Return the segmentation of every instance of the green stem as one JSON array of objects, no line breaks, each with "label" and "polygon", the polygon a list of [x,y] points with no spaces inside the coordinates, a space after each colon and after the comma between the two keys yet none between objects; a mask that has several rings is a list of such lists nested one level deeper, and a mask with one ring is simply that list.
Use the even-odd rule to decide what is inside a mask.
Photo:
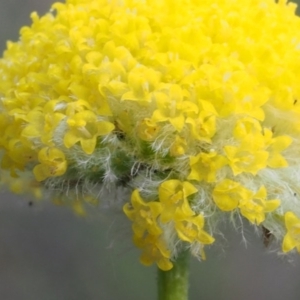
[{"label": "green stem", "polygon": [[173,264],[173,268],[169,271],[163,271],[158,268],[158,300],[188,300],[188,288],[189,266],[189,251],[184,251],[180,253],[176,260]]}]

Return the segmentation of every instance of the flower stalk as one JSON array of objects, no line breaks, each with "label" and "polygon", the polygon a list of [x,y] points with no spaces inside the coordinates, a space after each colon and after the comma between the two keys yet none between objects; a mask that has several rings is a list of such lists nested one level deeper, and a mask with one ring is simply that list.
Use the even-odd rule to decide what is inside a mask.
[{"label": "flower stalk", "polygon": [[189,271],[190,251],[186,250],[181,252],[177,258],[175,262],[173,262],[173,268],[168,271],[163,271],[158,268],[157,278],[158,286],[158,300],[188,300],[189,276]]}]

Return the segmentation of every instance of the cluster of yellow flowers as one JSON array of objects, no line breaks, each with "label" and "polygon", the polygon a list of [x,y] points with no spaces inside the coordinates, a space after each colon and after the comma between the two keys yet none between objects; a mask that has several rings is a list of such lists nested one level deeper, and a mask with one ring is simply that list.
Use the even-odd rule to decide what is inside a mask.
[{"label": "cluster of yellow flowers", "polygon": [[254,225],[264,227],[279,240],[283,240],[282,251],[287,252],[295,248],[300,252],[300,33],[300,20],[295,14],[295,5],[282,0],[247,0],[242,1],[228,0],[66,0],[66,3],[54,3],[51,12],[40,18],[32,13],[33,26],[21,28],[19,42],[9,42],[0,63],[0,125],[3,133],[0,138],[2,182],[16,192],[32,190],[41,197],[40,192],[51,197],[60,203],[70,203],[78,213],[84,214],[83,202],[95,203],[98,199],[107,206],[114,196],[121,198],[120,204],[132,224],[135,245],[143,250],[141,260],[146,266],[154,262],[163,270],[172,269],[172,260],[180,250],[188,248],[194,255],[204,257],[203,245],[212,244],[219,231],[218,224],[226,218],[240,222],[242,216]]},{"label": "cluster of yellow flowers", "polygon": [[[191,208],[187,198],[191,195],[195,194],[197,190],[189,181],[182,182],[175,180],[165,180],[159,187],[158,194],[159,201],[155,201],[145,202],[140,196],[137,189],[132,193],[131,204],[127,203],[124,207],[124,212],[133,223],[132,227],[134,234],[134,241],[138,248],[142,248],[144,252],[141,258],[142,263],[149,265],[156,261],[159,268],[163,270],[167,270],[171,269],[173,265],[169,260],[170,256],[170,252],[166,246],[164,235],[168,232],[167,227],[174,227],[177,235],[173,237],[189,243],[198,243],[199,248],[201,249],[204,244],[210,244],[214,242],[214,238],[209,235],[202,229],[204,225],[204,217],[200,214],[197,215]],[[159,223],[164,226],[159,226]]]}]

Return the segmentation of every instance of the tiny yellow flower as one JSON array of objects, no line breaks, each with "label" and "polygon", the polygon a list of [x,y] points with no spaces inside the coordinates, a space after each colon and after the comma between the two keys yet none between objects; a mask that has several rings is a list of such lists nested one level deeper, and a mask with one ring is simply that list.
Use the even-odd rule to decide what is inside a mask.
[{"label": "tiny yellow flower", "polygon": [[69,118],[67,122],[69,126],[69,129],[66,133],[64,137],[64,143],[67,148],[71,147],[78,142],[80,142],[82,149],[88,154],[92,154],[96,146],[98,136],[105,135],[109,133],[114,129],[114,125],[112,123],[105,121],[98,121],[96,114],[91,111],[85,110],[75,114],[72,118]]},{"label": "tiny yellow flower", "polygon": [[173,265],[170,259],[170,252],[167,248],[165,243],[161,236],[153,235],[149,234],[144,238],[134,236],[133,240],[135,244],[138,248],[142,249],[142,254],[140,258],[141,263],[146,266],[150,266],[155,262],[159,268],[164,271],[168,271],[168,270],[172,269]]},{"label": "tiny yellow flower", "polygon": [[140,138],[145,141],[153,141],[156,137],[158,133],[160,127],[159,126],[156,122],[154,122],[149,118],[144,118],[139,124],[137,128],[137,133],[139,137]]},{"label": "tiny yellow flower", "polygon": [[[257,147],[250,142],[249,143],[250,138],[242,142],[239,146],[225,146],[224,149],[228,163],[232,170],[235,176],[242,173],[250,173],[256,175],[260,170],[266,168],[267,164],[269,153],[262,148],[257,150]],[[255,141],[255,136],[251,137],[251,141]]]},{"label": "tiny yellow flower", "polygon": [[66,106],[66,110],[65,112],[67,116],[74,116],[76,113],[81,112],[87,110],[91,110],[91,106],[87,101],[80,99],[79,100],[72,102],[67,103]]},{"label": "tiny yellow flower", "polygon": [[229,164],[234,174],[237,175],[244,172],[249,173],[256,175],[258,171],[266,167],[270,152],[266,151],[265,137],[262,131],[260,123],[256,120],[252,118],[246,117],[238,120],[234,129],[233,134],[237,141],[239,142],[237,146],[233,146],[229,145],[225,146],[224,149]]},{"label": "tiny yellow flower", "polygon": [[203,180],[207,182],[215,182],[217,173],[227,162],[225,157],[218,155],[216,151],[212,151],[208,153],[201,152],[203,153],[200,153],[196,156],[190,156],[190,163],[191,171],[187,178],[191,180],[203,181],[201,180]]},{"label": "tiny yellow flower", "polygon": [[23,143],[19,140],[17,139],[13,139],[15,140],[10,140],[10,141],[7,146],[7,153],[3,156],[2,160],[1,165],[2,168],[11,170],[12,171],[15,169],[24,170],[26,166],[32,164],[32,163],[37,161],[37,156],[38,156],[35,150],[30,147],[30,146]]},{"label": "tiny yellow flower", "polygon": [[11,178],[7,176],[2,176],[2,181],[7,184],[10,190],[11,191],[16,194],[28,194],[26,193],[33,195],[35,199],[40,200],[44,199],[43,198],[43,190],[42,185],[33,178],[29,177],[26,181],[22,178],[19,177],[12,180],[10,180]]},{"label": "tiny yellow flower", "polygon": [[285,213],[284,218],[285,222],[285,226],[287,230],[287,232],[283,239],[282,250],[284,252],[288,252],[296,248],[299,253],[300,253],[300,218],[299,218],[292,212],[290,211]]},{"label": "tiny yellow flower", "polygon": [[182,216],[183,215],[175,213],[175,228],[180,239],[187,242],[192,243],[196,241],[197,241],[202,244],[210,244],[214,242],[214,238],[208,234],[208,233],[203,230],[204,224],[204,218],[202,215],[192,216],[188,216],[183,219],[182,220]]},{"label": "tiny yellow flower", "polygon": [[130,71],[128,75],[128,85],[131,91],[124,93],[121,100],[127,100],[138,101],[139,103],[148,102],[152,101],[152,93],[157,87],[160,81],[161,74],[157,71],[143,66],[138,66]]},{"label": "tiny yellow flower", "polygon": [[241,198],[240,201],[239,207],[241,214],[251,222],[251,223],[259,225],[261,223],[265,220],[265,213],[273,211],[277,208],[278,208],[280,204],[280,200],[274,199],[276,200],[270,200],[266,201],[267,195],[267,191],[265,187],[261,185],[261,188],[249,199],[245,198]]},{"label": "tiny yellow flower", "polygon": [[206,142],[211,144],[211,138],[215,135],[216,131],[216,116],[218,115],[214,107],[210,102],[203,100],[199,100],[199,104],[200,110],[197,115],[195,110],[194,114],[190,113],[185,122],[190,125],[191,131],[191,136],[197,140]]},{"label": "tiny yellow flower", "polygon": [[190,207],[187,197],[197,192],[197,190],[192,184],[187,181],[182,182],[174,179],[175,180],[168,180],[162,183],[159,187],[159,199],[162,205],[161,217],[160,218],[163,223],[167,222],[174,219],[176,212],[181,214],[185,216],[191,216],[195,214]]},{"label": "tiny yellow flower", "polygon": [[233,133],[235,138],[238,140],[242,140],[248,137],[255,136],[255,141],[256,143],[261,142],[259,143],[263,144],[263,140],[262,129],[260,124],[259,121],[253,118],[248,117],[244,117],[244,118],[239,119],[236,123]]},{"label": "tiny yellow flower", "polygon": [[129,219],[133,221],[132,228],[135,235],[140,238],[144,235],[145,231],[147,231],[151,234],[158,235],[162,233],[162,231],[157,222],[158,217],[162,211],[162,207],[161,203],[157,202],[150,202],[146,203],[141,197],[138,190],[134,190],[131,197],[131,203],[126,203],[123,208],[124,212]]},{"label": "tiny yellow flower", "polygon": [[61,113],[48,113],[46,114],[40,111],[32,111],[27,114],[26,119],[28,123],[22,132],[21,135],[26,138],[31,139],[36,138],[40,138],[42,142],[46,145],[53,146],[52,138],[53,138],[54,131],[62,119],[64,119],[65,115]]},{"label": "tiny yellow flower", "polygon": [[34,167],[33,172],[37,180],[38,181],[42,181],[46,179],[46,178],[60,176],[64,174],[66,172],[67,168],[67,162],[65,156],[63,152],[56,148],[51,148],[45,147],[40,150],[38,154],[38,160],[41,163]]},{"label": "tiny yellow flower", "polygon": [[170,149],[170,155],[174,157],[178,157],[179,156],[184,155],[187,149],[187,143],[185,139],[177,135],[175,136],[175,140],[172,145]]},{"label": "tiny yellow flower", "polygon": [[270,154],[268,160],[268,166],[272,167],[273,168],[278,168],[287,167],[288,163],[281,153],[282,151],[286,149],[290,146],[292,142],[292,138],[288,136],[280,136],[273,138],[273,134],[271,130],[265,129],[264,131],[266,147]]},{"label": "tiny yellow flower", "polygon": [[248,201],[250,200],[252,196],[252,192],[244,187],[238,182],[233,181],[229,179],[225,179],[218,183],[217,183],[214,189],[212,194],[214,202],[215,202],[218,207],[219,208],[224,211],[231,211],[237,208],[239,204],[240,201],[245,200],[243,201]]},{"label": "tiny yellow flower", "polygon": [[188,97],[188,91],[184,90],[178,85],[172,84],[174,85],[165,85],[163,89],[155,95],[157,106],[158,108],[153,112],[152,119],[155,122],[163,122],[168,121],[179,133],[182,129],[185,124],[185,118],[184,113],[186,112],[193,111],[197,112],[198,110],[197,105],[190,101],[187,101]]}]

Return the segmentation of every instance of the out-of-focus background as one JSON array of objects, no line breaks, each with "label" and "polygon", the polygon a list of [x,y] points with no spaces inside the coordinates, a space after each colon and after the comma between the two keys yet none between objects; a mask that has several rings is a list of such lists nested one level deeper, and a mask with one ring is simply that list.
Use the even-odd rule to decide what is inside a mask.
[{"label": "out-of-focus background", "polygon": [[[128,300],[151,300],[156,299],[155,267],[145,268],[138,261],[139,252],[129,243],[115,243],[120,236],[112,229],[114,218],[106,217],[104,221],[102,216],[96,213],[86,219],[78,218],[69,210],[44,202],[29,205],[30,199],[1,192],[0,197],[0,300],[113,300],[117,299]],[[263,246],[261,233],[254,233],[253,228],[245,224],[244,234],[249,244],[245,247],[240,232],[226,229],[226,241],[222,241],[224,249],[217,245],[207,251],[207,258],[206,262],[191,261],[191,300],[203,299],[208,300],[296,300],[300,299],[300,256],[295,255],[292,259],[278,255]],[[43,14],[49,10],[52,0],[0,0],[0,53],[5,49],[5,41],[9,39],[14,41],[18,40],[18,32],[21,26],[30,24],[29,14],[33,11]]]}]

